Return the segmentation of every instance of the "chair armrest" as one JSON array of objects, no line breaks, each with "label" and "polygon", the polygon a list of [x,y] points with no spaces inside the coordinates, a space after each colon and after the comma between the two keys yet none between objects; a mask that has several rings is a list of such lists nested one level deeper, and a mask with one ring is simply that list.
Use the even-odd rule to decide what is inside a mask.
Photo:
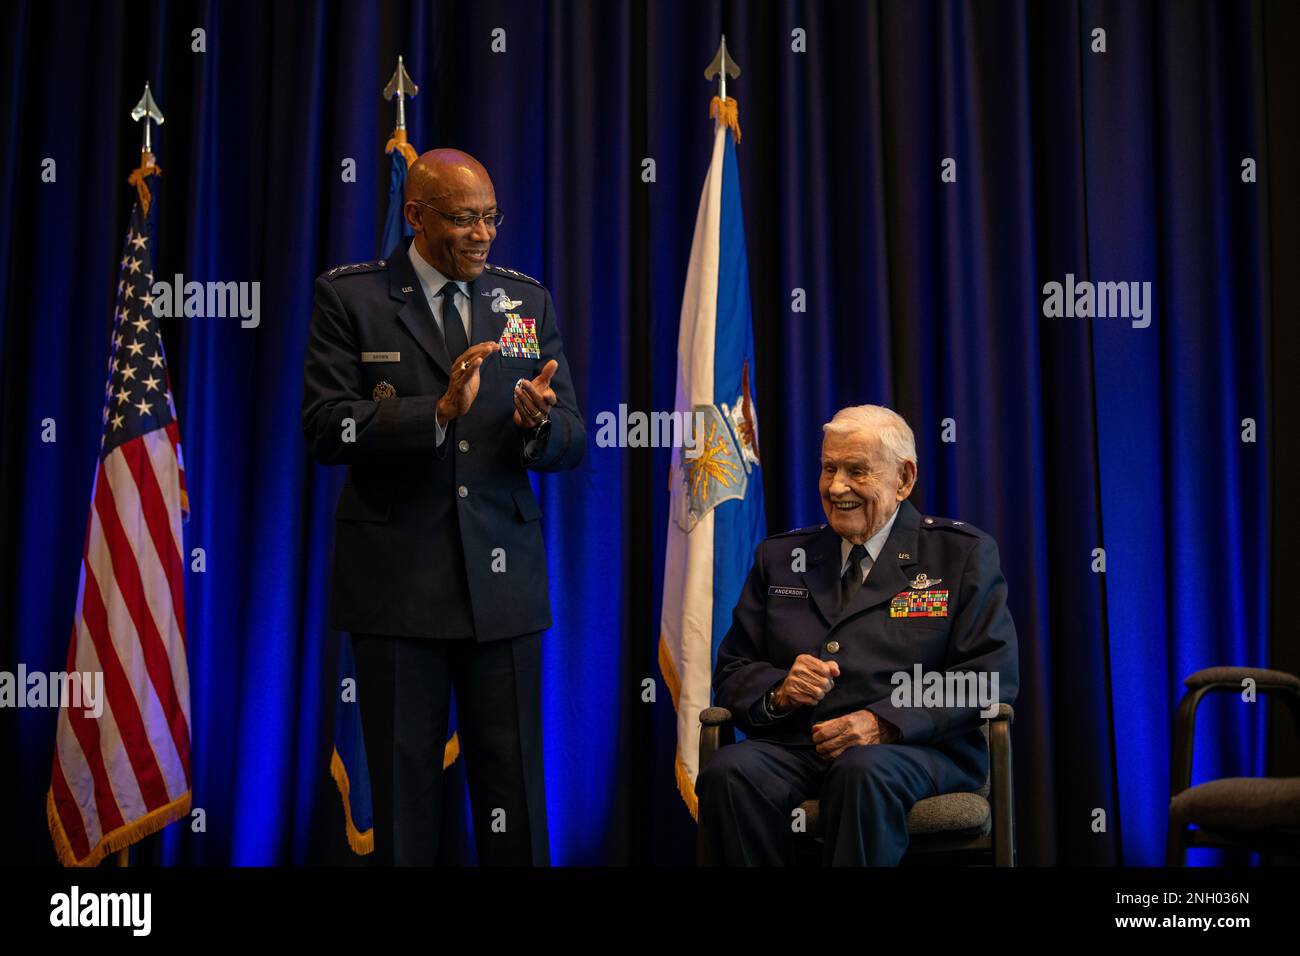
[{"label": "chair armrest", "polygon": [[1300,678],[1287,672],[1273,669],[1246,667],[1217,666],[1200,670],[1188,676],[1184,681],[1185,686],[1190,689],[1205,687],[1213,689],[1240,689],[1242,682],[1248,679],[1253,680],[1260,689],[1275,690],[1290,690],[1300,693]]},{"label": "chair armrest", "polygon": [[698,769],[702,770],[717,749],[722,746],[734,743],[735,735],[731,712],[727,708],[711,707],[702,711],[700,715],[701,726],[698,758]]},{"label": "chair armrest", "polygon": [[1253,680],[1258,691],[1278,692],[1290,712],[1297,735],[1300,736],[1300,678],[1285,671],[1263,668],[1224,666],[1216,666],[1197,671],[1185,678],[1184,683],[1188,689],[1180,702],[1175,721],[1173,746],[1171,752],[1171,776],[1170,799],[1189,788],[1192,772],[1195,715],[1202,697],[1209,693],[1218,692],[1240,693],[1244,680]]},{"label": "chair armrest", "polygon": [[1014,722],[1014,708],[1009,704],[1001,702],[998,706],[998,713],[989,718],[990,721],[1006,721],[1007,725]]},{"label": "chair armrest", "polygon": [[710,707],[700,712],[700,721],[703,726],[719,726],[732,722],[732,714],[727,708],[719,707]]}]

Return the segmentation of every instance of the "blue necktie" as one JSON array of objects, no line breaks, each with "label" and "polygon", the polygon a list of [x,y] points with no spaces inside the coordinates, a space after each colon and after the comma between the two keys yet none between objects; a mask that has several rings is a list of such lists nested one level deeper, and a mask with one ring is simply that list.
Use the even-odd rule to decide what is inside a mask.
[{"label": "blue necktie", "polygon": [[454,363],[469,347],[462,319],[455,305],[455,296],[459,286],[453,281],[448,281],[438,293],[443,302],[441,312],[444,338],[450,361]]},{"label": "blue necktie", "polygon": [[845,608],[863,585],[863,576],[862,561],[868,555],[864,545],[858,544],[852,546],[849,555],[849,563],[841,582],[841,609]]}]

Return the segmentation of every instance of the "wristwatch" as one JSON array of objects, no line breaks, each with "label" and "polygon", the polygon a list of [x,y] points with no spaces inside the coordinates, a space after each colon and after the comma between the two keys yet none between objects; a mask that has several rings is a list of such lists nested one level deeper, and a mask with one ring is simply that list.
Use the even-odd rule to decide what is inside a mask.
[{"label": "wristwatch", "polygon": [[768,691],[766,696],[765,705],[769,713],[775,715],[781,713],[776,704],[776,700],[777,688],[775,687]]}]

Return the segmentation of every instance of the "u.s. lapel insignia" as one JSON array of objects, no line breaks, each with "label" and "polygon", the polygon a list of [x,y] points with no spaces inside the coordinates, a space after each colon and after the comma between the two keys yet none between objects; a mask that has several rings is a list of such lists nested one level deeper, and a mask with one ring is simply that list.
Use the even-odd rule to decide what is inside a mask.
[{"label": "u.s. lapel insignia", "polygon": [[379,401],[396,397],[396,389],[390,384],[385,381],[381,381],[374,386],[372,393],[372,397],[374,401]]},{"label": "u.s. lapel insignia", "polygon": [[491,305],[492,312],[504,313],[516,308],[522,304],[522,300],[511,300],[503,288],[496,288],[488,292],[482,293],[493,298]]},{"label": "u.s. lapel insignia", "polygon": [[927,575],[922,572],[917,575],[910,583],[910,587],[916,590],[923,590],[942,583],[942,579],[929,579]]}]

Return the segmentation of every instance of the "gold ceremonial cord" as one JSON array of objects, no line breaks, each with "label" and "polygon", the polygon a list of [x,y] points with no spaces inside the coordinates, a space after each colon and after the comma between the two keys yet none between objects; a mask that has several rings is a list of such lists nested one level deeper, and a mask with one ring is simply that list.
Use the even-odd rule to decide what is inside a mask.
[{"label": "gold ceremonial cord", "polygon": [[146,181],[149,176],[154,175],[162,176],[162,169],[155,164],[155,158],[153,153],[141,150],[141,165],[131,172],[128,178],[128,183],[136,187],[144,216],[148,216],[152,200],[151,192]]},{"label": "gold ceremonial cord", "polygon": [[415,163],[418,157],[415,149],[407,140],[405,129],[395,129],[385,148],[385,153],[390,153],[396,148],[406,160],[408,168]]},{"label": "gold ceremonial cord", "polygon": [[741,137],[741,133],[738,116],[738,103],[733,97],[728,97],[724,100],[715,95],[710,102],[710,116],[721,121],[725,125],[731,129],[734,143],[739,144]]}]

